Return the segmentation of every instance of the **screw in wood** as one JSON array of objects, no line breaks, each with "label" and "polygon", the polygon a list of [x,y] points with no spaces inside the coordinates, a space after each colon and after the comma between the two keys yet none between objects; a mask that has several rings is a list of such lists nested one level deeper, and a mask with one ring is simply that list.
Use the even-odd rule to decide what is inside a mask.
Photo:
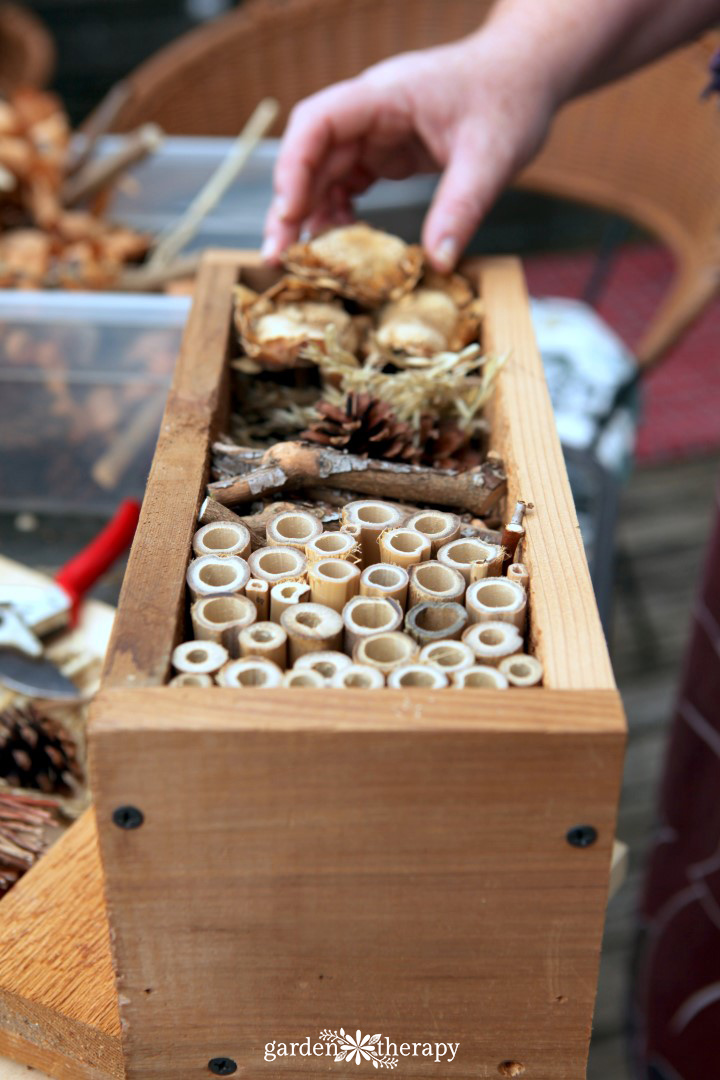
[{"label": "screw in wood", "polygon": [[592,825],[578,825],[569,829],[566,834],[567,842],[572,846],[582,848],[590,846],[596,842],[598,835],[597,830]]},{"label": "screw in wood", "polygon": [[135,829],[142,825],[144,821],[144,816],[141,810],[131,805],[125,805],[117,808],[113,811],[112,818],[114,824],[120,828],[128,830]]},{"label": "screw in wood", "polygon": [[227,1057],[217,1057],[212,1059],[208,1063],[208,1068],[209,1072],[215,1075],[224,1076],[231,1075],[237,1071],[237,1063],[233,1060]]}]

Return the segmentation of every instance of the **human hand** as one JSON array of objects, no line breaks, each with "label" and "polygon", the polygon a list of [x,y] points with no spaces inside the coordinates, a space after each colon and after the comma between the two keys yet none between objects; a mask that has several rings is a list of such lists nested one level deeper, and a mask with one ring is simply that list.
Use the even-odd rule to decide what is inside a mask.
[{"label": "human hand", "polygon": [[424,224],[422,241],[432,266],[443,272],[452,268],[487,210],[510,177],[536,153],[544,138],[555,103],[551,86],[506,50],[485,30],[471,37],[450,45],[401,55],[371,67],[357,77],[328,88],[302,101],[292,112],[275,169],[275,196],[266,221],[263,253],[268,262],[278,262],[282,252],[306,226],[312,232],[352,220],[351,199],[380,178],[402,179],[418,172],[444,171]]}]

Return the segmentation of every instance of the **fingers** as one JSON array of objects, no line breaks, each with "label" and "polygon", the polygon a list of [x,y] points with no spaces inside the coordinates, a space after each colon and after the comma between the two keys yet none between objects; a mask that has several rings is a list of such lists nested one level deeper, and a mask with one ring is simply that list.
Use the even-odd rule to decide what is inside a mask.
[{"label": "fingers", "polygon": [[[333,150],[342,146],[349,148],[373,126],[377,110],[376,94],[372,87],[350,79],[308,98],[293,110],[275,168],[275,197],[266,221],[263,253],[268,260],[276,260],[282,250],[297,237],[302,223],[315,210],[314,199],[317,188],[317,175]],[[330,176],[325,182],[325,191],[338,177]],[[354,148],[344,151],[348,158],[357,152]]]},{"label": "fingers", "polygon": [[500,169],[494,167],[491,155],[486,152],[477,138],[465,136],[460,132],[452,151],[450,159],[436,191],[423,228],[423,245],[431,263],[436,270],[445,273],[453,269],[459,257],[466,246],[504,179]]}]

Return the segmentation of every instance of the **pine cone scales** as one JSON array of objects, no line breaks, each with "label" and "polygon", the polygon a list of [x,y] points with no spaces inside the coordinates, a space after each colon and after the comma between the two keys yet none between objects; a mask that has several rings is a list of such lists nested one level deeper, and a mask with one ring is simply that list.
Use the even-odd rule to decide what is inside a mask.
[{"label": "pine cone scales", "polygon": [[76,756],[76,748],[72,739],[58,721],[41,713],[32,706],[28,705],[21,707],[11,707],[0,713],[0,777],[13,786],[36,788],[46,793],[69,794],[75,790],[83,775]]},{"label": "pine cone scales", "polygon": [[374,458],[412,463],[418,461],[419,455],[411,426],[399,420],[390,405],[368,394],[352,393],[347,397],[344,409],[325,401],[318,402],[316,409],[321,418],[300,434],[302,439],[357,455],[363,455]]}]

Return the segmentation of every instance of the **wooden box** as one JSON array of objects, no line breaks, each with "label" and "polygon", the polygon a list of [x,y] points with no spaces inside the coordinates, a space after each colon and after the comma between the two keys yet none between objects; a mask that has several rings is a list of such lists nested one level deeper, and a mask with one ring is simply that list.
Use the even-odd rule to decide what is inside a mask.
[{"label": "wooden box", "polygon": [[[380,1047],[397,1047],[397,1074],[417,1078],[527,1076],[527,1080],[580,1080],[585,1074],[624,744],[624,720],[600,626],[531,323],[521,270],[512,258],[467,263],[485,301],[487,346],[510,355],[492,402],[493,443],[509,470],[509,497],[532,501],[524,558],[530,568],[533,649],[545,664],[545,687],[521,691],[282,690],[167,688],[170,657],[184,627],[185,571],[207,476],[210,442],[227,421],[232,288],[240,274],[252,285],[268,283],[256,255],[224,252],[206,257],[172,387],[119,607],[105,678],[91,724],[91,769],[119,993],[127,1080],[190,1080],[214,1074],[257,1078],[367,1075],[372,1063],[361,1055],[338,1063],[325,1051],[330,1031],[381,1033]],[[435,1047],[459,1043],[452,1062]]]}]

